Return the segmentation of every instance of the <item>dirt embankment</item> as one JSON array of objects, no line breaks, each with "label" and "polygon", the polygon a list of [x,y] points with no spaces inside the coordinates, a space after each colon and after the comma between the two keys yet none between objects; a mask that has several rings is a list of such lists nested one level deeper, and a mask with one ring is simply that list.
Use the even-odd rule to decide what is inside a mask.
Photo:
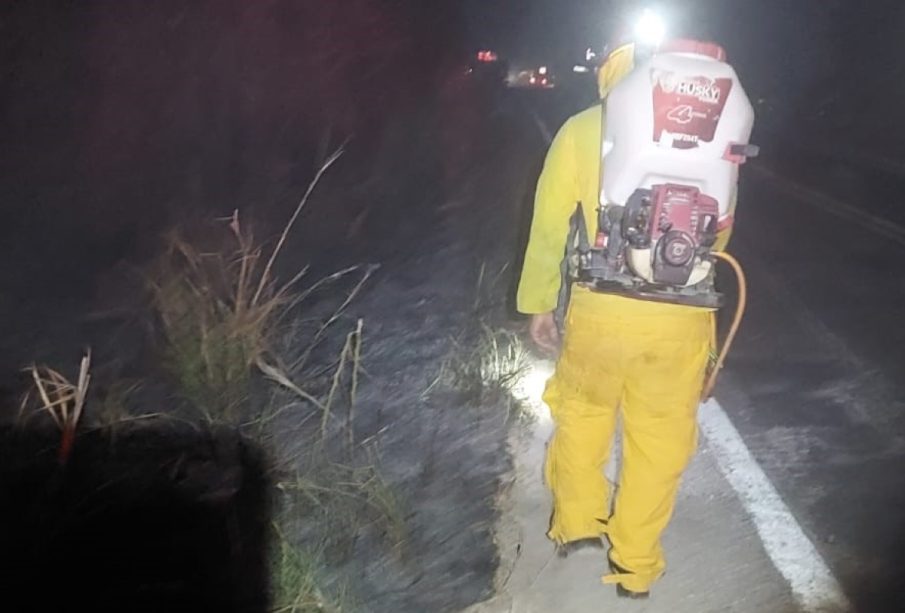
[{"label": "dirt embankment", "polygon": [[[477,367],[490,349],[484,336],[507,320],[520,224],[543,147],[516,105],[479,95],[465,82],[451,81],[435,101],[389,121],[373,145],[359,147],[354,140],[309,204],[278,261],[278,277],[287,278],[309,261],[313,279],[347,266],[378,267],[333,324],[329,334],[312,353],[304,373],[313,393],[325,395],[348,333],[362,321],[353,412],[328,419],[329,447],[321,459],[346,465],[354,480],[373,485],[372,474],[379,475],[381,489],[362,506],[379,500],[389,524],[336,520],[333,504],[299,505],[283,537],[292,547],[318,551],[311,576],[324,603],[342,601],[347,609],[374,611],[455,611],[490,595],[497,558],[492,531],[497,515],[494,501],[511,464],[505,445],[513,410],[510,397],[495,375]],[[131,265],[112,268],[94,263],[82,274],[84,296],[71,303],[45,303],[46,317],[59,317],[57,324],[32,332],[51,355],[72,355],[80,343],[95,346],[95,391],[108,390],[119,377],[148,375],[149,383],[128,409],[134,412],[166,412],[169,401],[187,410],[159,370],[142,284]],[[274,416],[267,429],[271,457],[280,460],[268,475],[278,509],[288,488],[312,473],[311,452],[321,412],[295,398],[293,407]],[[301,311],[291,313],[279,343],[286,361],[307,350],[312,331],[352,289],[358,277],[350,277],[320,293]],[[278,226],[295,204],[288,197],[251,207],[261,235]],[[108,461],[128,464],[128,454],[116,454],[117,439],[77,440],[77,445],[111,444],[107,451],[95,450]],[[9,309],[9,321],[25,325],[34,314]],[[273,392],[256,386],[252,402],[268,402]],[[79,483],[98,495],[97,473]],[[53,262],[39,259],[32,264],[39,273]],[[302,182],[306,173],[300,173],[280,189]],[[62,328],[67,334],[58,341],[52,334]],[[343,446],[346,439],[355,443],[354,452]],[[176,485],[164,470],[164,485]],[[148,528],[168,534],[166,525]],[[385,535],[399,527],[391,542]]]},{"label": "dirt embankment", "polygon": [[[487,340],[508,318],[518,239],[544,145],[520,105],[478,90],[440,52],[455,35],[455,15],[425,10],[419,2],[393,4],[359,0],[352,20],[321,3],[271,2],[239,12],[214,1],[147,15],[144,2],[58,10],[37,3],[8,10],[1,57],[11,69],[5,118],[13,138],[0,176],[10,217],[0,232],[7,258],[0,270],[0,380],[11,420],[28,381],[17,369],[33,360],[67,371],[85,345],[93,347],[93,376],[83,424],[66,470],[54,464],[53,424],[49,434],[9,433],[19,446],[36,451],[24,505],[56,504],[45,513],[28,513],[39,525],[9,522],[7,536],[42,530],[37,542],[53,549],[68,525],[84,532],[73,548],[115,542],[122,565],[103,566],[111,574],[99,578],[90,559],[71,570],[72,585],[115,584],[108,605],[138,585],[173,603],[214,602],[184,581],[212,550],[223,552],[220,578],[245,563],[258,565],[243,588],[252,591],[268,578],[281,599],[291,590],[314,610],[455,611],[490,594],[497,557],[492,531],[496,518],[495,497],[511,465],[505,445],[513,409],[498,369],[518,367]],[[352,291],[362,275],[346,275],[285,316],[273,347],[290,367],[305,352],[305,370],[291,373],[317,402],[287,396],[255,370],[243,407],[258,416],[256,428],[239,427],[259,448],[249,464],[233,454],[186,458],[187,449],[204,449],[211,432],[163,362],[158,318],[147,295],[148,264],[161,252],[164,229],[230,214],[234,208],[259,239],[278,234],[321,158],[349,136],[346,152],[316,191],[277,260],[276,277],[286,280],[311,263],[306,284],[349,266],[372,273],[310,352],[312,338]],[[165,567],[176,550],[202,552],[157,580],[126,563],[126,556],[145,557]],[[260,532],[237,539],[235,530],[259,530],[270,507],[282,526],[267,550],[278,563],[263,573]],[[351,332],[355,369],[340,371],[334,412],[323,411]],[[178,542],[210,510],[223,521],[185,549]],[[136,505],[173,496],[186,504],[160,507],[159,522],[141,521]],[[235,528],[229,510],[254,510]],[[12,470],[3,488],[12,487],[21,471]],[[133,469],[145,476],[121,482]],[[260,421],[262,408],[277,408]]]}]

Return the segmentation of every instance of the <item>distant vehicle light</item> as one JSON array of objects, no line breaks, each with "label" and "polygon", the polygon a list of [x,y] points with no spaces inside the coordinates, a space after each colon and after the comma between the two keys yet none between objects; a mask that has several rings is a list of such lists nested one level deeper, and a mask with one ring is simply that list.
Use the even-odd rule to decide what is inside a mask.
[{"label": "distant vehicle light", "polygon": [[496,53],[492,51],[488,50],[482,50],[477,53],[477,60],[480,62],[484,62],[489,63],[498,61],[498,57]]},{"label": "distant vehicle light", "polygon": [[529,83],[532,84],[536,84],[537,80],[535,76],[531,76],[529,80]]},{"label": "distant vehicle light", "polygon": [[582,65],[576,65],[574,66],[573,67],[573,72],[576,73],[588,73],[590,69],[586,66]]},{"label": "distant vehicle light", "polygon": [[645,9],[641,14],[635,26],[634,35],[637,42],[643,45],[653,47],[657,47],[662,43],[666,36],[666,25],[662,17],[655,12],[649,9]]},{"label": "distant vehicle light", "polygon": [[538,73],[541,75],[546,75],[548,71],[548,68],[545,66],[541,66],[540,68],[539,66]]}]

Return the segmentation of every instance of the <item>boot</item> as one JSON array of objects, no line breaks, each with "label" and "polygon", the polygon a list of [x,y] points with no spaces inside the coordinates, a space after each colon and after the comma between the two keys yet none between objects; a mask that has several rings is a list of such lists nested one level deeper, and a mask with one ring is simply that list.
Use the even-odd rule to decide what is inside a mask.
[{"label": "boot", "polygon": [[[649,591],[638,592],[626,589],[621,583],[616,583],[617,594],[620,598],[637,599],[648,599],[650,594]],[[632,574],[632,572],[617,565],[610,559],[608,559],[610,571],[614,574]]]}]

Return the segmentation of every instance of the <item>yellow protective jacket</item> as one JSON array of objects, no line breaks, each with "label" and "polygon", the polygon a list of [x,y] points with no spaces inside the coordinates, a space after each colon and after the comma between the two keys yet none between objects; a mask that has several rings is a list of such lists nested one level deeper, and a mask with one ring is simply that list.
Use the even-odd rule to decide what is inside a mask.
[{"label": "yellow protective jacket", "polygon": [[[602,131],[605,125],[605,104],[598,104],[570,118],[557,133],[550,148],[537,186],[532,225],[517,296],[517,309],[524,314],[537,314],[551,312],[556,308],[561,282],[561,267],[569,231],[569,220],[581,202],[591,243],[597,231],[597,214],[601,167],[600,155]],[[718,238],[715,250],[723,250],[729,239],[730,230],[726,229]],[[669,309],[675,305],[663,305]]]}]

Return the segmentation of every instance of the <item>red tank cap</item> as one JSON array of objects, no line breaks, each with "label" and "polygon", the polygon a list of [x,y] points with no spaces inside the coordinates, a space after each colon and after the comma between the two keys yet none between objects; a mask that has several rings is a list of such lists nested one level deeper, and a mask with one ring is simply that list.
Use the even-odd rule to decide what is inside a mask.
[{"label": "red tank cap", "polygon": [[687,53],[707,56],[722,62],[726,61],[726,53],[724,49],[716,43],[691,39],[673,39],[666,42],[660,46],[659,52],[664,53]]}]

